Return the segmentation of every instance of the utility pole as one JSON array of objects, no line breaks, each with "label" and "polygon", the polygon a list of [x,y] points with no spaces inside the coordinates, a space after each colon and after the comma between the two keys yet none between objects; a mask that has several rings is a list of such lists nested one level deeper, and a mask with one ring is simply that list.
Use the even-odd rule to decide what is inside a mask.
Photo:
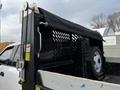
[{"label": "utility pole", "polygon": [[0,1],[0,43],[1,41],[1,15],[2,3]]}]

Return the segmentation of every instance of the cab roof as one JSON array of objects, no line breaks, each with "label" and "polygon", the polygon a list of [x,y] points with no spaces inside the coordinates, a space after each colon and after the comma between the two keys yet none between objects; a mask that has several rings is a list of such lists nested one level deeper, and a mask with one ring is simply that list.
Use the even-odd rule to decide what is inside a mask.
[{"label": "cab roof", "polygon": [[3,49],[0,53],[0,56],[7,48],[16,46],[22,44],[20,42],[17,42],[10,44]]}]

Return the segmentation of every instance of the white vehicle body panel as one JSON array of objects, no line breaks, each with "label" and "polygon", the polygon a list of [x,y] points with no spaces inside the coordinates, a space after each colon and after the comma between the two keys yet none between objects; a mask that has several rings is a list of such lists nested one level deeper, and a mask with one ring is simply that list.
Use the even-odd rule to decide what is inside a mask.
[{"label": "white vehicle body panel", "polygon": [[[19,72],[16,67],[8,64],[8,65],[4,63],[1,62],[0,64],[0,73],[3,72],[4,74],[4,76],[0,75],[0,90],[22,90],[22,85],[19,84]],[[21,44],[19,43],[15,43],[8,45],[0,54],[0,56],[4,54],[8,48],[13,47]],[[13,61],[13,60],[14,59],[10,60]],[[15,54],[17,53],[12,53]],[[2,59],[0,60],[1,61],[2,61]]]},{"label": "white vehicle body panel", "polygon": [[[2,88],[4,90],[22,90],[22,88],[20,84],[18,83],[19,81],[19,73],[15,67],[8,66],[2,65],[1,64],[2,69],[1,72],[4,72],[4,77],[2,77],[2,82],[0,79],[0,83],[1,81],[3,85]],[[0,85],[1,87],[1,83]]]},{"label": "white vehicle body panel", "polygon": [[120,90],[120,85],[109,83],[98,81],[88,79],[77,77],[70,76],[56,73],[45,71],[39,70],[38,72],[42,81],[42,85],[43,85],[51,90]]},{"label": "white vehicle body panel", "polygon": [[[4,79],[1,75],[0,77],[0,90],[3,90],[3,84],[4,86],[3,82],[4,80],[2,79]],[[0,73],[2,71],[2,67],[4,66],[0,65]]]}]

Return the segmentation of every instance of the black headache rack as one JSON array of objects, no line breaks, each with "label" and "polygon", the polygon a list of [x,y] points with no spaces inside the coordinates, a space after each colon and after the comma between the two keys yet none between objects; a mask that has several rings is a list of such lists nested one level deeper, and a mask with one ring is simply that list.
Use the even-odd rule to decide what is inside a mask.
[{"label": "black headache rack", "polygon": [[[101,43],[103,39],[102,38],[102,37],[98,32],[92,31],[84,27],[71,22],[61,18],[43,9],[39,8],[39,10],[40,14],[35,14],[36,18],[36,20],[34,20],[39,22],[35,24],[37,25],[35,26],[39,26],[39,30],[41,34],[41,47],[42,47],[40,52],[40,56],[41,57],[37,58],[37,65],[38,69],[48,69],[48,70],[62,73],[67,74],[74,74],[75,71],[71,72],[71,69],[74,67],[71,67],[72,66],[76,65],[77,63],[81,63],[82,68],[83,67],[85,63],[86,62],[84,62],[87,57],[86,58],[89,49],[90,39],[96,40]],[[83,69],[83,71],[81,74],[81,75],[84,74],[85,71]],[[35,45],[38,45],[38,41],[37,42],[36,40]],[[69,68],[65,67],[67,66],[71,66]],[[38,33],[36,33],[36,36],[38,36]],[[73,64],[74,62],[74,65],[70,65],[68,64]],[[38,50],[35,52],[39,52]],[[39,46],[35,46],[38,47],[39,49]],[[38,38],[35,39],[38,40]],[[62,69],[63,67],[63,71]],[[57,68],[58,67],[60,68]],[[68,70],[65,70],[66,69]]]},{"label": "black headache rack", "polygon": [[65,32],[66,32],[70,33],[68,32],[75,34],[83,36],[90,38],[101,40],[103,40],[102,37],[98,32],[94,31],[93,31],[82,26],[71,22],[62,18],[51,13],[41,8],[39,8],[40,14],[44,19],[44,20],[46,23],[47,25],[48,23],[48,27],[52,27],[51,28]]},{"label": "black headache rack", "polygon": [[[39,13],[35,13],[34,11],[23,18],[22,37],[22,44],[31,44],[30,59],[30,60],[25,62],[25,69],[26,67],[25,74],[25,81],[23,84],[23,90],[28,90],[26,89],[33,90],[34,86],[36,85],[37,81],[36,73],[38,69],[46,70],[55,72],[60,73],[77,76],[85,77],[89,78],[87,68],[87,66],[89,63],[90,62],[88,56],[90,44],[92,45],[95,41],[97,46],[98,44],[101,48],[102,53],[103,52],[102,43],[103,40],[101,35],[98,32],[92,31],[84,27],[71,22],[61,18],[43,9],[39,8],[38,7]],[[26,50],[21,50],[24,51]]]}]

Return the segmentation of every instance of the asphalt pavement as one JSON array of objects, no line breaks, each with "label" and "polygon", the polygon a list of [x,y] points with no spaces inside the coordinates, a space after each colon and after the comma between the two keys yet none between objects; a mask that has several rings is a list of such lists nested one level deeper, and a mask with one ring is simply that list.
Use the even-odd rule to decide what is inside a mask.
[{"label": "asphalt pavement", "polygon": [[105,77],[104,81],[107,82],[116,84],[120,84],[120,76],[109,75]]},{"label": "asphalt pavement", "polygon": [[106,66],[106,76],[103,81],[116,84],[120,84],[120,63],[107,63]]}]

